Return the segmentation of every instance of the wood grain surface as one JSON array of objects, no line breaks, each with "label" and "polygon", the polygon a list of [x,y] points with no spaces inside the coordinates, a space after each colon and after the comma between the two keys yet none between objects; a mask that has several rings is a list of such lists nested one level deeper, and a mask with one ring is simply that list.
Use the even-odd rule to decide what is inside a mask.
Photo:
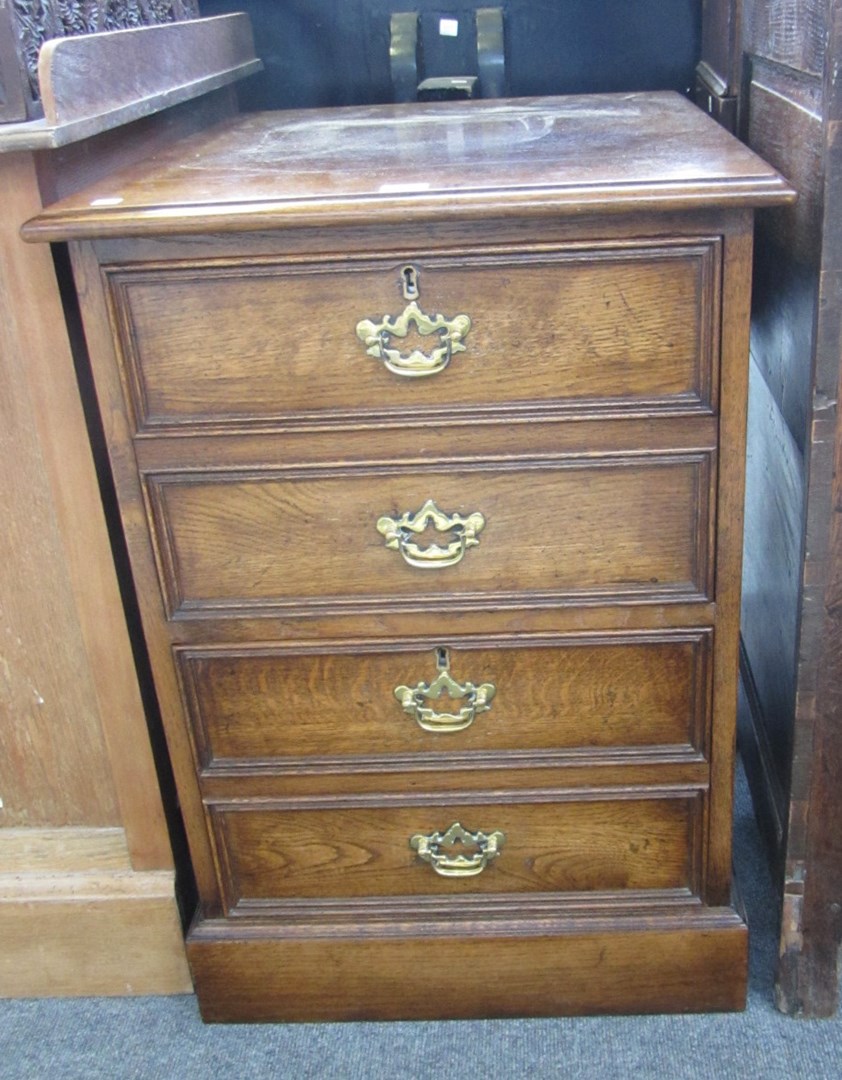
[{"label": "wood grain surface", "polygon": [[[464,598],[538,594],[557,597],[654,598],[665,595],[706,596],[710,574],[707,531],[711,479],[705,456],[636,462],[632,460],[561,468],[552,463],[503,471],[492,463],[474,469],[433,467],[421,470],[311,477],[239,479],[235,476],[156,478],[150,488],[171,611],[183,613],[286,606],[301,609],[312,601],[334,606],[389,605],[411,597],[415,603],[445,596],[455,610]],[[459,563],[436,570],[409,566],[398,551],[388,549],[376,526],[381,517],[417,513],[431,497],[445,514],[483,514],[487,524]],[[421,546],[450,544],[452,534],[429,528],[418,537]]]},{"label": "wood grain surface", "polygon": [[105,181],[45,211],[23,231],[28,239],[63,239],[102,236],[190,234],[286,227],[397,222],[459,218],[466,220],[515,213],[521,216],[601,214],[642,211],[690,210],[712,205],[748,206],[791,200],[793,192],[777,173],[676,93],[646,93],[459,103],[433,103],[246,115],[189,141],[147,164]]},{"label": "wood grain surface", "polygon": [[[336,643],[331,651],[285,653],[282,647],[179,652],[180,668],[207,766],[231,760],[264,761],[305,758],[380,757],[398,754],[433,754],[443,758],[467,751],[521,751],[579,747],[698,746],[705,728],[707,633],[692,634],[647,635],[643,641],[608,634],[600,638],[562,638],[533,645],[519,636],[494,648],[430,646],[367,643],[365,650]],[[428,732],[403,711],[395,695],[395,687],[435,681],[439,651],[445,647],[452,676],[462,683],[492,683],[496,689],[489,711],[479,713],[469,728],[452,733]],[[458,711],[466,701],[445,696],[428,703],[439,712]]]},{"label": "wood grain surface", "polygon": [[[254,807],[213,807],[212,815],[223,862],[229,907],[282,898],[494,894],[515,892],[693,888],[697,853],[691,849],[692,823],[701,806],[690,798],[632,799],[560,803],[516,801],[502,791],[492,800],[473,805],[466,799],[450,806],[444,798],[440,805],[361,807],[276,811]],[[500,854],[478,875],[467,878],[444,878],[419,859],[408,843],[413,835],[443,833],[456,821],[470,832],[504,832]],[[454,854],[474,855],[478,846],[464,843]]]},{"label": "wood grain surface", "polygon": [[[128,270],[109,273],[140,428],[177,427],[190,423],[250,424],[339,413],[439,412],[457,405],[464,410],[510,403],[592,403],[598,398],[639,407],[642,403],[711,406],[709,381],[718,310],[709,293],[714,286],[718,253],[714,242],[696,245],[572,249],[533,255],[476,253],[443,260],[408,256],[398,262],[237,265],[224,269],[202,264],[152,273]],[[472,319],[465,352],[455,355],[446,370],[425,378],[400,378],[368,354],[354,332],[360,320],[396,319],[408,304],[401,294],[401,269],[409,262],[417,271],[420,307],[428,314],[467,315]],[[389,345],[406,353],[414,345],[430,353],[439,336],[409,338],[410,343],[393,336]]]},{"label": "wood grain surface", "polygon": [[196,928],[188,940],[188,951],[205,1020],[258,1021],[479,1018],[740,1009],[744,1000],[747,941],[746,929],[733,914],[697,910],[654,920],[647,927],[619,919],[590,926],[583,922],[562,927],[537,921],[514,930],[489,928],[480,935],[458,924],[448,933],[438,926],[428,932],[411,926],[392,936],[354,937],[341,930],[321,940],[280,936],[266,928],[238,941],[228,928],[215,923]]},{"label": "wood grain surface", "polygon": [[[349,991],[324,996],[319,971],[349,968],[353,994],[371,995],[371,1016],[476,1015],[655,1007],[739,1007],[745,991],[745,930],[731,903],[731,808],[736,697],[752,206],[792,197],[784,181],[677,97],[635,96],[248,119],[223,126],[44,215],[26,235],[113,238],[73,248],[99,402],[202,901],[189,946],[206,1015],[213,1018],[348,1018],[361,1014]],[[400,270],[417,261],[422,304],[475,319],[464,352],[426,389],[388,383],[351,336],[356,321],[398,311]],[[496,681],[498,696],[449,758],[400,711],[393,689],[433,675],[404,668],[448,648],[455,678]],[[431,498],[444,513],[485,516],[478,540],[453,567],[420,570],[386,547],[377,520],[417,512]],[[449,828],[506,832],[503,853],[470,881],[447,881],[415,857],[408,838]],[[426,999],[445,955],[461,973],[434,1009]],[[405,966],[428,915],[430,953]],[[484,984],[522,980],[524,993],[486,995]],[[283,981],[253,961],[253,943],[283,969]],[[383,999],[401,945],[399,1001]],[[503,936],[502,948],[475,966],[476,946]],[[442,897],[459,899],[457,923],[441,916]],[[569,976],[576,985],[570,999],[552,989]],[[452,539],[427,528],[419,543]],[[488,380],[470,368],[472,344]],[[360,377],[341,366],[360,354]],[[348,149],[363,137],[371,155]]]}]

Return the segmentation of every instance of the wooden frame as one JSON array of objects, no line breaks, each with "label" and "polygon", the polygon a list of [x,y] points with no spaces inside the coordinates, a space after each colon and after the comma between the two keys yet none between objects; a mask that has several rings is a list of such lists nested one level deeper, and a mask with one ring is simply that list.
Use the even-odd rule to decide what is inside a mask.
[{"label": "wooden frame", "polygon": [[[4,403],[2,487],[8,549],[0,571],[6,632],[2,652],[5,694],[11,720],[0,729],[0,996],[179,993],[191,990],[175,888],[173,854],[134,656],[120,593],[73,357],[82,344],[66,321],[60,281],[49,249],[23,245],[19,227],[48,201],[234,111],[230,91],[223,89],[193,105],[160,111],[173,103],[166,86],[178,75],[175,65],[146,97],[112,98],[110,114],[101,101],[93,121],[71,81],[89,77],[92,47],[100,48],[99,69],[108,69],[108,35],[59,43],[47,56],[71,60],[48,83],[62,98],[54,126],[42,121],[0,127],[0,386]],[[221,62],[222,71],[205,70],[181,98],[233,80],[256,63],[241,19],[205,22],[200,33],[220,38],[208,55]],[[38,153],[57,139],[68,144],[60,152]],[[80,132],[72,101],[80,100],[85,130]],[[182,42],[188,26],[173,28]]]},{"label": "wooden frame", "polygon": [[842,433],[836,404],[842,391],[842,229],[839,224],[842,201],[842,92],[834,76],[842,51],[842,5],[836,0],[708,0],[704,7],[703,60],[699,70],[700,104],[706,104],[705,87],[739,97],[739,126],[744,139],[788,176],[799,190],[798,205],[766,215],[759,223],[752,354],[746,550],[743,615],[743,673],[745,689],[740,740],[759,816],[772,853],[781,899],[781,936],[776,1000],[783,1011],[806,1016],[831,1016],[838,1004],[838,950],[842,934],[842,741],[838,720],[842,706],[842,524]]}]

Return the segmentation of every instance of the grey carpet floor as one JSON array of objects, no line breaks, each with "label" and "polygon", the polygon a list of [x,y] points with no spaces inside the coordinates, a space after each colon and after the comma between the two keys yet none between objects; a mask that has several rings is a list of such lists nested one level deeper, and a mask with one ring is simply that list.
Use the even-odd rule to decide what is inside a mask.
[{"label": "grey carpet floor", "polygon": [[747,1010],[741,1014],[445,1022],[203,1026],[193,997],[118,999],[13,1000],[0,1002],[0,1080],[198,1080],[279,1078],[283,1080],[466,1080],[547,1077],[593,1080],[842,1080],[842,1016],[829,1021],[802,1021],[780,1015],[772,1003],[777,930],[774,896],[742,774],[738,781],[735,850],[751,931],[750,989]]}]

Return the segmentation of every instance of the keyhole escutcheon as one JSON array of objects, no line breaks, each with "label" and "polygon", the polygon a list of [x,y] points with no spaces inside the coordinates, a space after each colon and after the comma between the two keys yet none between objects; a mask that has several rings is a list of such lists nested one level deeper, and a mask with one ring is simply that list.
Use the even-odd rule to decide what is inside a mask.
[{"label": "keyhole escutcheon", "polygon": [[402,290],[404,299],[409,300],[417,299],[419,294],[418,283],[418,274],[416,268],[410,264],[402,268],[401,275]]}]

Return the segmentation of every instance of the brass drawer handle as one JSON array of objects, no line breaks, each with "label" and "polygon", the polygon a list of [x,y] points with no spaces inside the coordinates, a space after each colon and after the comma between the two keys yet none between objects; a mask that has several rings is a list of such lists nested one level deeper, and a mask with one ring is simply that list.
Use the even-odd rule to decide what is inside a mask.
[{"label": "brass drawer handle", "polygon": [[[498,854],[505,841],[505,834],[499,830],[487,834],[480,831],[473,833],[467,831],[456,821],[443,833],[436,832],[430,835],[416,834],[409,839],[410,847],[416,851],[421,859],[429,863],[437,874],[446,877],[470,877],[481,873]],[[470,856],[462,853],[453,854],[453,849],[459,849],[464,845],[473,846],[476,850]]]},{"label": "brass drawer handle", "polygon": [[[450,319],[440,314],[428,315],[421,310],[413,299],[396,319],[385,315],[378,323],[366,318],[356,325],[356,335],[365,345],[367,354],[382,361],[387,369],[394,374],[406,377],[423,377],[436,374],[445,369],[454,354],[465,351],[466,347],[462,342],[472,327],[469,315],[459,314]],[[439,344],[428,353],[416,348],[405,354],[391,344],[393,338],[406,338],[413,324],[421,336],[438,335]]]},{"label": "brass drawer handle", "polygon": [[[399,518],[384,516],[376,522],[376,528],[385,538],[385,547],[399,551],[407,564],[414,567],[435,569],[451,566],[461,561],[467,549],[480,543],[476,536],[485,527],[485,519],[481,513],[475,512],[466,517],[456,514],[448,515],[439,510],[433,500],[428,500],[417,513],[404,512]],[[431,525],[439,532],[452,534],[454,538],[447,546],[442,547],[434,543],[423,549],[412,538],[425,531]]]},{"label": "brass drawer handle", "polygon": [[[477,715],[490,709],[490,704],[496,693],[495,684],[487,683],[476,686],[469,681],[462,685],[455,681],[451,675],[446,660],[446,650],[440,650],[445,658],[437,676],[432,683],[419,682],[413,687],[402,685],[395,688],[394,693],[404,710],[424,730],[436,733],[449,733],[461,731],[470,726]],[[428,703],[438,699],[445,693],[452,699],[465,699],[465,704],[456,712],[436,712]]]}]

